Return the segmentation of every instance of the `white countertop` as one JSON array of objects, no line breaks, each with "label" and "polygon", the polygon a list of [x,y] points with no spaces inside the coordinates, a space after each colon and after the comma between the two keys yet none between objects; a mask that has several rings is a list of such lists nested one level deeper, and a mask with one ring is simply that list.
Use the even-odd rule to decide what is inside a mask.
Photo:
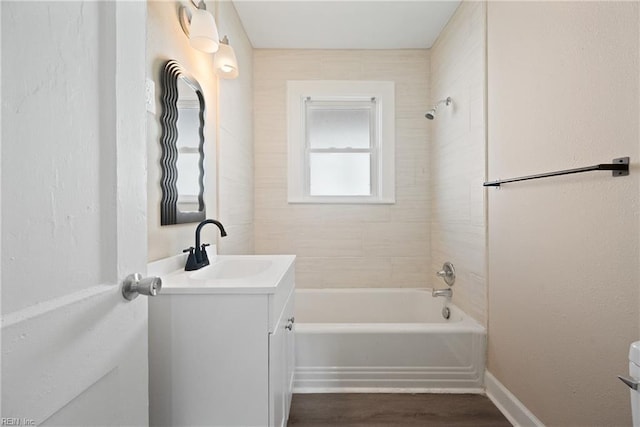
[{"label": "white countertop", "polygon": [[186,271],[182,269],[162,276],[162,287],[159,297],[163,294],[271,294],[275,292],[278,285],[295,260],[295,255],[215,255],[210,257],[210,265],[195,271]]}]

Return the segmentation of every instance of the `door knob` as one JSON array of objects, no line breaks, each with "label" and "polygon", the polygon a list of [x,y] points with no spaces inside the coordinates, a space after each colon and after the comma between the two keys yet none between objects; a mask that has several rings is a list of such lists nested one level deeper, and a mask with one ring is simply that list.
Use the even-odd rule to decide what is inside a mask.
[{"label": "door knob", "polygon": [[143,278],[139,272],[128,276],[124,279],[122,287],[122,294],[124,298],[130,301],[136,298],[140,294],[148,296],[156,296],[160,291],[162,287],[162,281],[160,277],[151,277]]}]

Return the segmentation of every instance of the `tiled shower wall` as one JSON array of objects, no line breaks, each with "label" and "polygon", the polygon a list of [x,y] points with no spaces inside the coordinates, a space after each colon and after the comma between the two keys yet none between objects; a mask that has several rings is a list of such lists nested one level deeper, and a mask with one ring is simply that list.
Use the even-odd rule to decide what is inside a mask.
[{"label": "tiled shower wall", "polygon": [[[429,143],[428,124],[424,116],[429,100],[429,50],[373,51],[369,50],[254,50],[254,118],[255,209],[254,220],[255,250],[257,254],[280,253],[293,253],[297,255],[297,286],[301,288],[370,287],[430,287],[433,283],[431,268],[429,227],[430,223],[429,176]],[[396,108],[396,203],[391,205],[353,205],[287,204],[287,135],[286,94],[287,80],[379,80],[395,82]]]},{"label": "tiled shower wall", "polygon": [[438,38],[431,50],[431,99],[433,103],[448,96],[453,98],[452,106],[439,109],[436,119],[430,123],[431,131],[430,172],[431,216],[431,258],[433,271],[439,270],[445,261],[451,261],[455,265],[457,276],[454,288],[454,303],[481,323],[486,323],[486,223],[483,182],[485,175],[486,141],[485,108],[485,2],[463,2]]}]

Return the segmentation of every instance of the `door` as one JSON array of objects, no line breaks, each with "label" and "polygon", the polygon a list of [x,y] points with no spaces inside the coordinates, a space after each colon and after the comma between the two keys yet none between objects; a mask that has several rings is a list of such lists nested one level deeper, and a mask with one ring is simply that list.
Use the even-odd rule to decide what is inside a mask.
[{"label": "door", "polygon": [[146,273],[146,231],[145,52],[146,2],[15,2],[1,2],[2,70],[2,406],[3,424],[26,425],[148,425],[147,297],[128,302],[121,296],[120,283],[129,273]]}]

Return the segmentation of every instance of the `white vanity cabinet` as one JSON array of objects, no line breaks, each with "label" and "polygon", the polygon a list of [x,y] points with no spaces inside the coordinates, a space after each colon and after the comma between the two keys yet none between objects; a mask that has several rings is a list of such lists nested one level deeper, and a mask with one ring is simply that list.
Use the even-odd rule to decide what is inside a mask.
[{"label": "white vanity cabinet", "polygon": [[[251,256],[250,259],[275,260],[270,267],[275,271],[253,274],[248,277],[234,277],[253,268],[228,268],[221,278],[193,280],[193,277],[208,277],[207,271],[198,274],[183,272],[163,277],[163,289],[157,297],[149,300],[149,346],[150,422],[151,426],[286,426],[291,400],[294,366],[294,256]],[[219,256],[217,262],[243,257]]]},{"label": "white vanity cabinet", "polygon": [[270,414],[269,426],[278,426],[285,425],[288,418],[291,401],[293,384],[293,375],[295,366],[294,355],[294,346],[295,334],[293,333],[294,327],[294,320],[293,313],[294,303],[293,292],[287,300],[283,313],[275,327],[272,333],[269,334],[269,360],[276,363],[269,363],[269,398],[270,400],[269,405],[272,410]]}]

